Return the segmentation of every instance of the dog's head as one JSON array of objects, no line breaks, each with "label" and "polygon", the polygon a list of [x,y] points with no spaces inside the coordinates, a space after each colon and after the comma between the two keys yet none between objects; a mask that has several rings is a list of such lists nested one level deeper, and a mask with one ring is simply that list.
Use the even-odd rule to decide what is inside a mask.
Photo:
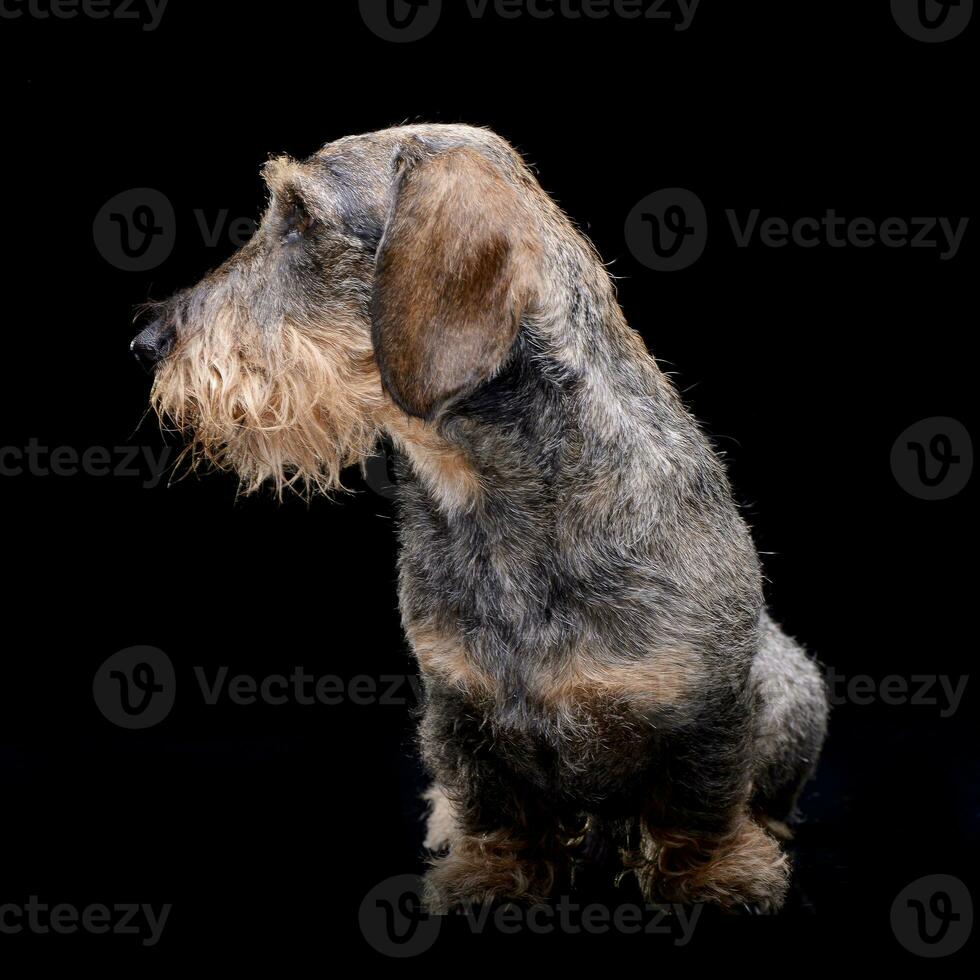
[{"label": "dog's head", "polygon": [[503,140],[484,130],[458,126],[413,126],[339,140],[307,160],[273,159],[263,170],[271,199],[257,231],[243,249],[197,285],[155,308],[156,319],[132,343],[135,355],[156,374],[151,399],[162,420],[184,433],[192,456],[237,472],[247,490],[272,479],[277,487],[296,485],[325,490],[338,487],[341,469],[369,454],[392,412],[427,419],[492,376],[506,359],[522,322],[540,302],[544,227],[554,209],[518,155]]}]

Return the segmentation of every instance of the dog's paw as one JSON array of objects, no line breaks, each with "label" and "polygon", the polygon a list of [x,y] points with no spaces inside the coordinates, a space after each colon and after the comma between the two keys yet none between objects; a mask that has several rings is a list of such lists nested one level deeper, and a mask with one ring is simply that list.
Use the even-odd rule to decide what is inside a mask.
[{"label": "dog's paw", "polygon": [[427,910],[435,914],[444,914],[469,906],[493,903],[514,903],[526,906],[545,903],[553,890],[554,870],[550,863],[519,852],[511,847],[503,835],[484,835],[477,837],[461,835],[454,838],[449,853],[433,859],[424,879],[423,901]]}]

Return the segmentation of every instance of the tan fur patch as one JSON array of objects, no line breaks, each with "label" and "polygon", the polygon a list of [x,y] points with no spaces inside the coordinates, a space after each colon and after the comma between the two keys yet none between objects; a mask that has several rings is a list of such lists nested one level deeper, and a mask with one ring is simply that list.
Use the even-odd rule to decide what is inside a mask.
[{"label": "tan fur patch", "polygon": [[307,172],[303,164],[287,156],[280,156],[269,159],[263,167],[261,172],[263,179],[272,193],[282,198],[286,198],[295,184],[302,181],[306,176]]},{"label": "tan fur patch", "polygon": [[747,903],[765,911],[776,911],[783,903],[788,886],[789,864],[777,841],[747,814],[740,814],[726,834],[714,839],[650,828],[643,830],[642,857],[634,867],[645,894],[653,900],[686,903],[706,902],[731,909]]},{"label": "tan fur patch", "polygon": [[547,705],[564,709],[605,699],[625,700],[641,710],[676,703],[697,687],[702,668],[700,658],[691,650],[661,651],[635,663],[610,664],[589,655],[587,651],[577,651],[557,675],[540,676],[537,683],[537,694]]},{"label": "tan fur patch", "polygon": [[450,445],[438,433],[432,424],[407,416],[393,405],[385,417],[385,426],[396,446],[408,459],[415,473],[444,510],[452,516],[467,512],[477,505],[484,491],[479,475],[464,451]]},{"label": "tan fur patch", "polygon": [[327,323],[303,324],[284,322],[276,331],[261,330],[229,301],[206,325],[190,332],[157,371],[151,398],[163,425],[175,427],[188,438],[187,453],[192,466],[203,460],[219,468],[237,472],[247,493],[271,479],[280,495],[284,488],[327,491],[340,488],[340,470],[372,453],[379,434],[378,416],[385,400],[369,340],[352,316],[340,312]]},{"label": "tan fur patch", "polygon": [[459,905],[481,904],[497,900],[508,900],[534,904],[546,901],[552,890],[555,878],[555,869],[552,863],[528,848],[525,842],[509,831],[500,831],[476,835],[460,834],[453,839],[448,855],[434,859],[424,881],[424,902],[428,911],[443,915]]},{"label": "tan fur patch", "polygon": [[433,674],[460,690],[476,696],[491,696],[495,686],[491,678],[473,664],[467,653],[461,634],[444,630],[430,623],[410,623],[405,626],[406,634],[423,673]]},{"label": "tan fur patch", "polygon": [[788,842],[793,840],[795,835],[792,829],[783,821],[770,818],[764,818],[762,822],[766,829],[777,839],[784,842]]},{"label": "tan fur patch", "polygon": [[458,822],[454,806],[442,787],[438,783],[434,783],[423,795],[429,806],[424,845],[429,851],[438,852],[447,849],[459,832]]}]

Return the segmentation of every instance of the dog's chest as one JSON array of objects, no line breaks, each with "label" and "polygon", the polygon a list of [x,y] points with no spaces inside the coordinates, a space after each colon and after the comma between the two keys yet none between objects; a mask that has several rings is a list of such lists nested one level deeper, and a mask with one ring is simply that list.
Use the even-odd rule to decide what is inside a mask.
[{"label": "dog's chest", "polygon": [[[638,787],[644,786],[656,748],[658,725],[651,722],[660,709],[648,713],[643,701],[626,692],[594,683],[580,689],[562,688],[553,676],[538,674],[527,683],[513,675],[497,678],[483,672],[454,638],[410,630],[424,678],[427,700],[422,743],[438,756],[442,746],[452,745],[449,756],[458,760],[458,753],[477,765],[485,761],[494,770],[502,765],[558,806],[614,808],[634,796]],[[434,774],[451,779],[436,765]]]}]

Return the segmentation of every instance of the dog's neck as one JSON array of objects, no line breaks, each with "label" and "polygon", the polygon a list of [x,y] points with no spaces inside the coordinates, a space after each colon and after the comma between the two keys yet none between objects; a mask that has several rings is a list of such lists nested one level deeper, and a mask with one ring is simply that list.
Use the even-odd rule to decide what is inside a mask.
[{"label": "dog's neck", "polygon": [[437,507],[452,518],[474,509],[481,497],[484,487],[478,470],[464,448],[447,438],[435,425],[407,416],[392,404],[385,412],[384,427],[398,452],[409,462],[414,478],[423,485]]},{"label": "dog's neck", "polygon": [[464,519],[481,524],[481,516],[549,527],[575,510],[575,499],[595,498],[576,515],[598,533],[633,536],[649,523],[656,488],[667,480],[685,479],[679,469],[689,457],[694,465],[715,465],[712,453],[672,387],[649,356],[639,336],[626,325],[604,273],[552,299],[550,316],[527,321],[507,362],[493,378],[430,423],[408,417],[391,405],[384,426],[407,464],[402,471],[405,492],[417,506],[423,502],[449,522]]}]

